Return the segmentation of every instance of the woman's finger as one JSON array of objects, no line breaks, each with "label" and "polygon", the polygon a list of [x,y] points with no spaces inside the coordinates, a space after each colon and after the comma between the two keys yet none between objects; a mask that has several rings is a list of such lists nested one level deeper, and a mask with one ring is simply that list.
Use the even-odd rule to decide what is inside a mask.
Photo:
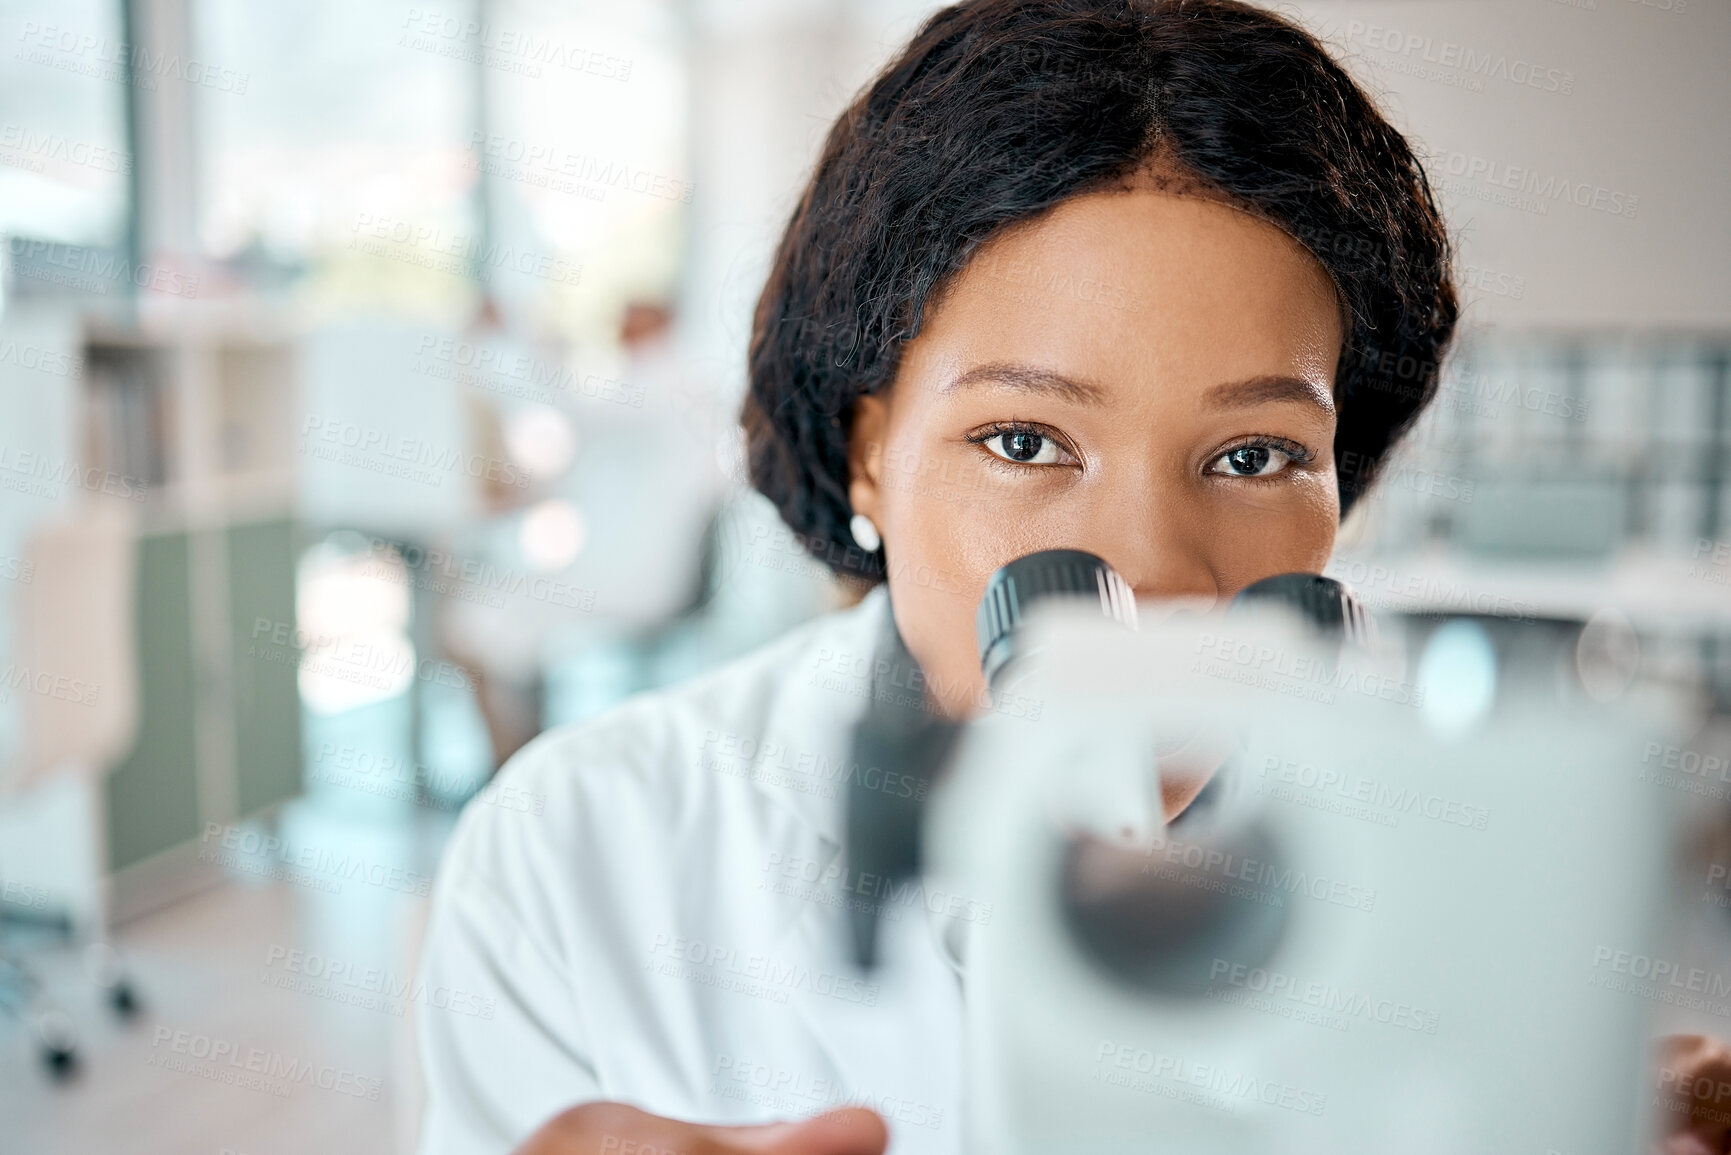
[{"label": "woman's finger", "polygon": [[845,1108],[802,1121],[740,1127],[702,1125],[656,1116],[622,1103],[596,1102],[576,1106],[553,1118],[518,1148],[516,1155],[773,1155],[883,1155],[888,1143],[887,1125],[875,1112],[861,1108]]},{"label": "woman's finger", "polygon": [[1722,1155],[1731,1139],[1731,1047],[1716,1039],[1698,1035],[1680,1035],[1663,1037],[1659,1043],[1659,1075],[1661,1132],[1667,1136],[1666,1155],[1676,1153]]}]

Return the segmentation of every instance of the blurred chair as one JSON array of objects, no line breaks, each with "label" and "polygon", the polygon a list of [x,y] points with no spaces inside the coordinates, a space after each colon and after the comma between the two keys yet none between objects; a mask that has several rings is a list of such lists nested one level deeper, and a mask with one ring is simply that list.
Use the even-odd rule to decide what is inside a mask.
[{"label": "blurred chair", "polygon": [[[135,543],[129,518],[107,503],[90,502],[64,518],[39,525],[24,546],[27,580],[15,586],[12,609],[14,648],[0,691],[12,698],[17,717],[17,746],[0,766],[0,833],[0,888],[14,900],[0,905],[0,933],[8,923],[34,923],[57,931],[64,940],[82,943],[85,965],[115,1011],[125,1017],[136,1009],[136,997],[113,950],[103,940],[107,921],[103,887],[106,841],[101,780],[132,746],[138,722],[138,691],[134,649]],[[42,1059],[57,1076],[76,1066],[76,1035],[71,1020],[45,997],[41,981],[21,959],[8,954],[0,936],[0,1012],[17,1014],[31,1028]]]}]

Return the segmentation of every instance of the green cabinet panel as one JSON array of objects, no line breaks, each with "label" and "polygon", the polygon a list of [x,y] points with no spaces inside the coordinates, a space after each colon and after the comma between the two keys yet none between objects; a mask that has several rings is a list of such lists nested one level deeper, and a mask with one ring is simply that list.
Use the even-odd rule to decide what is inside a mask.
[{"label": "green cabinet panel", "polygon": [[136,595],[139,720],[134,748],[106,780],[110,869],[120,869],[197,836],[201,828],[198,805],[195,736],[195,681],[192,654],[187,538],[177,535],[145,537],[138,542]]},{"label": "green cabinet panel", "polygon": [[[231,527],[227,539],[233,657],[237,791],[238,811],[244,817],[300,793],[302,783],[301,728],[296,667],[290,662],[260,660],[254,638],[284,622],[291,637],[295,620],[295,561],[299,550],[295,524],[289,520]],[[273,654],[294,653],[292,648],[270,647]]]},{"label": "green cabinet panel", "polygon": [[[269,659],[261,659],[254,641],[261,621],[267,633],[293,637],[297,524],[285,519],[227,526],[223,531],[218,556],[226,567],[227,606],[194,605],[189,537],[183,532],[144,536],[138,543],[136,644],[139,675],[139,726],[134,748],[106,781],[110,870],[119,870],[200,837],[204,821],[245,818],[301,792],[301,727],[294,645],[267,645]],[[211,767],[219,799],[233,799],[235,815],[204,815],[199,802],[198,693],[202,683],[213,696],[203,707],[220,720],[225,709],[233,739],[233,778],[223,785],[229,766]],[[205,637],[227,651],[227,670],[200,678],[195,650],[195,615]]]}]

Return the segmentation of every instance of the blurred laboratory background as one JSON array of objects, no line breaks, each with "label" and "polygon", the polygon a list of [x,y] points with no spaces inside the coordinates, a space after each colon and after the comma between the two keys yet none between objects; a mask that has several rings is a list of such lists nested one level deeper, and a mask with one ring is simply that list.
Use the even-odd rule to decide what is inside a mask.
[{"label": "blurred laboratory background", "polygon": [[[430,879],[456,812],[467,803],[533,810],[540,800],[488,788],[494,770],[533,735],[712,667],[849,598],[745,483],[737,419],[749,318],[772,248],[833,116],[936,5],[901,0],[0,0],[0,944],[0,1148],[21,1153],[411,1151],[420,1117],[411,983]],[[1459,240],[1464,333],[1438,401],[1345,533],[1330,571],[1385,608],[1724,621],[1731,600],[1731,150],[1725,147],[1731,7],[1678,0],[1307,1],[1278,6],[1323,36],[1419,146]],[[254,1053],[329,1079],[208,1078],[170,1056]],[[1383,366],[1394,389],[1414,368]]]}]

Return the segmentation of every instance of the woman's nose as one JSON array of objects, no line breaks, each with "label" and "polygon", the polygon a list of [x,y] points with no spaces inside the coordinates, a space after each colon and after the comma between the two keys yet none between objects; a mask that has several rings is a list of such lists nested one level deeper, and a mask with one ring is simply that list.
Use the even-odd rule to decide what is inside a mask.
[{"label": "woman's nose", "polygon": [[1179,519],[1169,513],[1112,519],[1114,524],[1100,527],[1106,532],[1091,535],[1095,544],[1078,544],[1106,560],[1130,586],[1139,601],[1183,599],[1214,601],[1221,593],[1204,547],[1207,534],[1194,532]]}]

